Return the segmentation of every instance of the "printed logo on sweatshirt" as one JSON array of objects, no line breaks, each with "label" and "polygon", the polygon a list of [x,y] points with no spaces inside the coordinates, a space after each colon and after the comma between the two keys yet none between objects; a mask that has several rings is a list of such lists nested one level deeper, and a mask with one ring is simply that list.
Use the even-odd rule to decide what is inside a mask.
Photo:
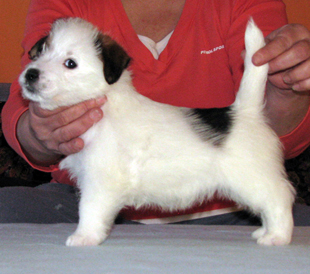
[{"label": "printed logo on sweatshirt", "polygon": [[202,54],[208,54],[206,55],[211,54],[217,51],[224,49],[226,47],[223,45],[219,46],[218,46],[212,49],[208,50],[203,50],[199,53]]}]

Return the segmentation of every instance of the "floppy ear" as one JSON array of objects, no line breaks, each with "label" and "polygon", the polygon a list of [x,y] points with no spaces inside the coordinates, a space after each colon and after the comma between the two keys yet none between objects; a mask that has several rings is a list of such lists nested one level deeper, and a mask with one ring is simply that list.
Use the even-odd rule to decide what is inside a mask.
[{"label": "floppy ear", "polygon": [[44,36],[46,37],[41,38],[31,49],[28,53],[29,58],[32,60],[33,60],[37,59],[40,55],[43,49],[45,44],[48,37],[49,36]]},{"label": "floppy ear", "polygon": [[130,58],[122,47],[118,43],[113,40],[107,35],[99,34],[96,41],[96,46],[99,47],[104,65],[104,75],[107,82],[110,85],[116,82],[120,77],[124,69],[128,67],[130,60]]}]

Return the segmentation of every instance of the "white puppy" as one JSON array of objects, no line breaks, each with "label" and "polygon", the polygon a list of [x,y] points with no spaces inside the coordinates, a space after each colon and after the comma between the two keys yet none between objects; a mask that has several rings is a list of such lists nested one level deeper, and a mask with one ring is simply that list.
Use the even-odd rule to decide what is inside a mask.
[{"label": "white puppy", "polygon": [[261,245],[282,245],[290,243],[293,229],[292,206],[294,199],[294,191],[285,174],[281,145],[277,137],[267,124],[263,115],[264,95],[268,66],[255,67],[251,61],[252,54],[264,45],[263,35],[253,22],[249,22],[245,36],[247,53],[245,61],[245,73],[235,102],[230,108],[205,110],[180,108],[155,102],[137,93],[131,82],[131,77],[127,67],[130,59],[122,48],[107,36],[102,34],[91,24],[76,18],[65,19],[59,20],[54,23],[50,34],[38,42],[29,53],[33,60],[21,75],[20,80],[24,98],[40,103],[42,108],[50,109],[75,104],[84,100],[106,95],[108,99],[103,108],[104,118],[81,136],[85,143],[85,148],[80,152],[66,157],[60,164],[60,168],[67,169],[77,181],[81,192],[79,225],[75,233],[68,238],[67,246],[97,245],[103,242],[108,235],[118,212],[125,206],[136,206],[155,205],[167,210],[185,209],[212,196],[216,191],[222,195],[232,199],[242,206],[261,217],[263,226],[252,234]]}]

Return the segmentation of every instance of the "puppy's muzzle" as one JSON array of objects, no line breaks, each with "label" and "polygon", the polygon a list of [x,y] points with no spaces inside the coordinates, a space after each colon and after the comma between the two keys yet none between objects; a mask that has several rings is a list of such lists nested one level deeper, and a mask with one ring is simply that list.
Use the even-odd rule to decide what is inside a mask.
[{"label": "puppy's muzzle", "polygon": [[27,84],[27,89],[32,92],[36,91],[35,90],[33,86],[38,80],[40,75],[40,71],[38,69],[34,69],[32,68],[28,70],[25,75],[25,81]]}]

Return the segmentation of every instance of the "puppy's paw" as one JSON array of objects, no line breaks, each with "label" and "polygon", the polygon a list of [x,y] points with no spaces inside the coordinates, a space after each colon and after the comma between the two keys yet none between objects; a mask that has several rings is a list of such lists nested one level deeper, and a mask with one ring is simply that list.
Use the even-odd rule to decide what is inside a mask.
[{"label": "puppy's paw", "polygon": [[252,233],[252,238],[257,239],[261,238],[262,236],[266,234],[267,231],[266,228],[262,227],[256,230]]},{"label": "puppy's paw", "polygon": [[278,233],[266,233],[257,239],[257,243],[260,245],[271,246],[276,246],[287,245],[291,242],[291,238],[290,236],[286,236]]},{"label": "puppy's paw", "polygon": [[100,244],[104,241],[107,236],[107,235],[100,237],[96,235],[85,235],[77,233],[75,233],[68,237],[68,238],[66,242],[66,246],[95,246]]}]

